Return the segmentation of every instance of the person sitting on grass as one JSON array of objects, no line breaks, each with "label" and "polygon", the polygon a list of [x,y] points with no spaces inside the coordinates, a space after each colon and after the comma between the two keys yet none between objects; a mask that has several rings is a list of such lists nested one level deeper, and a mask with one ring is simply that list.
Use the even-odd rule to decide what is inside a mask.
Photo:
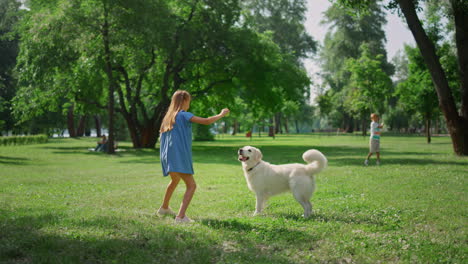
[{"label": "person sitting on grass", "polygon": [[103,135],[101,138],[101,140],[97,142],[97,145],[95,149],[93,150],[96,151],[106,151],[107,147],[107,139],[106,135]]},{"label": "person sitting on grass", "polygon": [[370,135],[369,147],[370,149],[367,157],[364,163],[365,166],[368,166],[369,160],[373,153],[376,153],[377,161],[376,160],[376,165],[380,165],[380,130],[383,126],[383,122],[380,126],[379,121],[379,117],[377,114],[373,113],[371,115],[371,119],[372,121],[370,126],[370,130],[371,134]]}]

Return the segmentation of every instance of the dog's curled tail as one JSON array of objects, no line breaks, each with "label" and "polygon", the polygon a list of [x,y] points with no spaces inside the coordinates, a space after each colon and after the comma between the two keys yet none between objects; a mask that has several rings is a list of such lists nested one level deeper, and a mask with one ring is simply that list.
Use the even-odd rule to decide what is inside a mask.
[{"label": "dog's curled tail", "polygon": [[320,172],[321,171],[326,167],[328,162],[325,156],[319,151],[314,149],[310,149],[305,152],[302,157],[306,163],[308,163],[307,167],[307,171],[311,174],[315,174]]}]

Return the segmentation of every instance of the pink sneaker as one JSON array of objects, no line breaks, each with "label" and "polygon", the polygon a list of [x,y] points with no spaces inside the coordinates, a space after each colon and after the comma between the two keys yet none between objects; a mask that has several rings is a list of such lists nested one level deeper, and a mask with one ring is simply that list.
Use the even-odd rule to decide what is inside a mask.
[{"label": "pink sneaker", "polygon": [[175,223],[192,223],[195,221],[191,219],[186,216],[183,218],[175,217]]}]

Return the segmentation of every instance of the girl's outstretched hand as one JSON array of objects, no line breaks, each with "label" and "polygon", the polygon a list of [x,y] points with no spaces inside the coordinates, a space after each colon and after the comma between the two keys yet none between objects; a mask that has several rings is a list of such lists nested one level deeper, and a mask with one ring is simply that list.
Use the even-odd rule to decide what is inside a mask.
[{"label": "girl's outstretched hand", "polygon": [[225,116],[231,111],[227,108],[223,108],[225,109],[222,109],[220,115],[224,117]]}]

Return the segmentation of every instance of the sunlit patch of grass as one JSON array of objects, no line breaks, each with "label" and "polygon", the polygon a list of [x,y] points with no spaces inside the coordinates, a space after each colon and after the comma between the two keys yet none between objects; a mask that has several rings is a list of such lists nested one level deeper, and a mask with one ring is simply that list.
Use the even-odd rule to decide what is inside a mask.
[{"label": "sunlit patch of grass", "polygon": [[[365,136],[309,135],[279,135],[276,139],[255,137],[251,140],[240,136],[219,135],[215,142],[194,142],[193,149],[195,173],[198,188],[188,213],[196,222],[190,225],[175,225],[172,218],[158,218],[153,214],[159,206],[169,179],[162,177],[158,149],[132,149],[129,142],[119,142],[121,152],[111,156],[88,151],[95,143],[95,139],[52,139],[46,144],[0,147],[0,262],[13,263],[318,263],[403,263],[466,262],[467,251],[466,234],[468,159],[453,156],[449,137],[434,138],[429,146],[422,137],[382,137],[382,166],[376,166],[373,159],[368,167],[363,166],[368,140]],[[247,188],[240,164],[236,158],[236,150],[245,145],[252,145],[261,148],[265,160],[275,164],[301,162],[301,154],[311,147],[323,152],[329,160],[329,167],[317,176],[317,189],[312,199],[314,214],[308,219],[303,219],[301,206],[287,193],[272,198],[262,216],[252,217],[256,197]],[[181,185],[174,195],[171,206],[177,209],[185,189]]]}]

